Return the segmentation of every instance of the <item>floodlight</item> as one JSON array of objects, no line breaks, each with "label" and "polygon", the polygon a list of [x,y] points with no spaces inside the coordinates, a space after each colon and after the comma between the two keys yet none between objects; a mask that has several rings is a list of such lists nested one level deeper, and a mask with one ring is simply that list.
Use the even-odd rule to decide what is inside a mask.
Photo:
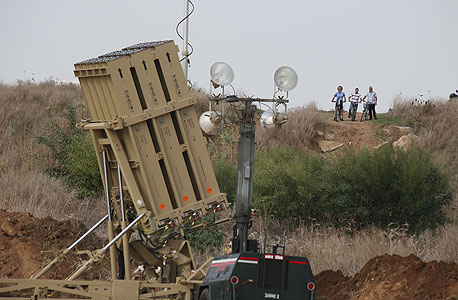
[{"label": "floodlight", "polygon": [[206,134],[211,135],[215,135],[221,132],[224,128],[224,123],[222,120],[221,113],[214,111],[207,111],[203,113],[202,113],[199,119],[199,123],[201,128]]},{"label": "floodlight", "polygon": [[210,75],[212,79],[212,81],[221,86],[226,86],[231,84],[234,78],[234,73],[231,67],[227,64],[223,62],[216,62],[211,66],[210,71]]},{"label": "floodlight", "polygon": [[275,123],[275,115],[273,111],[268,110],[261,114],[260,123],[262,128],[270,133],[276,132],[277,126]]},{"label": "floodlight", "polygon": [[287,92],[290,91],[295,88],[298,82],[298,77],[296,72],[290,67],[286,66],[282,66],[277,69],[274,74],[274,80],[275,84],[279,89]]}]

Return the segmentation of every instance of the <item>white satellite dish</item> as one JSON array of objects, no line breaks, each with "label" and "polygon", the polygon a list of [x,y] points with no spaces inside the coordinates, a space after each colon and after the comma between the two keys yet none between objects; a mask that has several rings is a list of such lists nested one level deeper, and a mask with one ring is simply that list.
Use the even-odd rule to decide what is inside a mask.
[{"label": "white satellite dish", "polygon": [[286,91],[290,91],[295,88],[298,82],[298,77],[296,72],[290,67],[286,66],[282,66],[275,71],[274,76],[274,81],[276,86],[281,90]]},{"label": "white satellite dish", "polygon": [[278,127],[275,123],[275,116],[274,112],[269,110],[262,113],[260,120],[261,127],[265,130],[270,133],[274,133],[278,128]]},{"label": "white satellite dish", "polygon": [[231,67],[227,64],[223,62],[216,62],[211,66],[210,71],[210,75],[213,81],[214,82],[219,85],[224,86],[230,85],[234,79],[234,73]]},{"label": "white satellite dish", "polygon": [[201,128],[206,134],[211,135],[215,135],[221,132],[224,128],[224,122],[223,122],[221,117],[221,113],[213,111],[207,111],[203,113],[202,113],[199,119],[199,123]]}]

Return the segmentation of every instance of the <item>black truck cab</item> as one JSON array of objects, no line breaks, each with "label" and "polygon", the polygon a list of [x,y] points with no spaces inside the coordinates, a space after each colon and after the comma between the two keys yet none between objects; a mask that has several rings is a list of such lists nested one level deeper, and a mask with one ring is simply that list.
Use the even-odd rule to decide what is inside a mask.
[{"label": "black truck cab", "polygon": [[247,300],[268,299],[299,300],[303,299],[314,300],[316,284],[308,259],[304,257],[289,256],[276,254],[251,253],[240,253],[221,256],[214,259],[200,289],[200,293],[199,300],[233,300],[238,299]]}]

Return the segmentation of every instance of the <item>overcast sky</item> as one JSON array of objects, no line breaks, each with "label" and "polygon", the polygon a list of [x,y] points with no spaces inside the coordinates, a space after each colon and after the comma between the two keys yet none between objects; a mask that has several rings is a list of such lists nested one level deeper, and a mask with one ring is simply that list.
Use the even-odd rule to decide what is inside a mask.
[{"label": "overcast sky", "polygon": [[[190,80],[205,88],[209,86],[209,69],[213,62],[224,61],[231,65],[235,73],[234,87],[256,97],[271,97],[273,90],[273,73],[279,66],[288,65],[295,69],[299,77],[299,84],[290,94],[291,104],[296,107],[315,101],[320,108],[331,109],[330,99],[338,85],[343,85],[347,95],[357,86],[365,93],[372,84],[379,97],[378,111],[386,111],[390,106],[394,95],[398,93],[409,96],[424,94],[428,97],[446,97],[458,87],[458,0],[315,0],[311,1],[299,0],[265,1],[259,0],[194,0],[196,9],[190,20],[190,40],[196,51],[191,57]],[[52,77],[63,80],[73,80],[73,63],[139,42],[172,39],[183,47],[175,32],[175,26],[183,15],[183,0],[144,0],[140,1],[88,0],[0,0],[1,45],[0,50],[0,81],[7,83],[33,78],[37,81]]]}]

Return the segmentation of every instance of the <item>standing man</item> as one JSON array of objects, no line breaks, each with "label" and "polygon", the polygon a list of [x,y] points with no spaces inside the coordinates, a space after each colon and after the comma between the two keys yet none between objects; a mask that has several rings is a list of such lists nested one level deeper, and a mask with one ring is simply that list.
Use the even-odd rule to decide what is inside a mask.
[{"label": "standing man", "polygon": [[[352,121],[355,121],[356,113],[357,113],[358,105],[361,101],[361,94],[359,94],[359,88],[355,88],[355,92],[350,95],[350,105],[348,118],[352,117]],[[355,110],[354,114],[352,114],[352,108]]]},{"label": "standing man", "polygon": [[375,107],[377,104],[377,95],[375,91],[374,92],[372,86],[369,87],[369,92],[364,96],[363,100],[364,102],[367,97],[367,101],[369,113],[369,120],[372,120],[372,113],[373,115],[375,120],[377,119],[376,114]]}]

